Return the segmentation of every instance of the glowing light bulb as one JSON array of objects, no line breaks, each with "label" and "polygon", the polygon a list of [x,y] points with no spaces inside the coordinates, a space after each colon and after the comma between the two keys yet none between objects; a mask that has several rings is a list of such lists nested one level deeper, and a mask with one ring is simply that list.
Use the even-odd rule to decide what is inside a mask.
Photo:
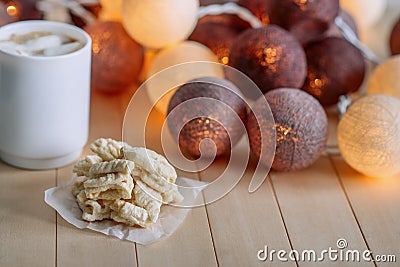
[{"label": "glowing light bulb", "polygon": [[376,67],[370,76],[368,80],[367,87],[367,94],[385,94],[400,98],[400,55],[392,57],[380,65]]},{"label": "glowing light bulb", "polygon": [[143,45],[152,48],[162,48],[179,42],[184,40],[191,34],[195,27],[197,22],[197,14],[199,6],[199,0],[194,0],[124,0],[122,3],[122,20],[125,28],[132,38]]},{"label": "glowing light bulb", "polygon": [[7,12],[9,15],[14,17],[18,15],[19,12],[18,11],[17,7],[13,5],[9,5],[11,6],[8,6],[6,10],[7,10]]},{"label": "glowing light bulb", "polygon": [[15,1],[0,1],[0,26],[17,21],[20,19],[21,12],[20,11],[20,6],[19,2]]},{"label": "glowing light bulb", "polygon": [[[191,41],[187,41],[168,48],[162,51],[154,57],[152,64],[149,69],[148,74],[149,79],[147,86],[147,92],[152,102],[157,104],[154,106],[161,112],[166,114],[169,101],[173,94],[177,90],[170,90],[177,84],[183,84],[193,79],[206,76],[223,77],[222,65],[214,64],[208,64],[188,65],[187,68],[183,68],[174,75],[170,75],[164,79],[151,80],[151,76],[162,70],[175,65],[188,62],[204,61],[211,62],[217,62],[217,57],[209,48],[199,43]],[[159,97],[166,93],[162,98]]]},{"label": "glowing light bulb", "polygon": [[344,159],[354,169],[368,176],[380,178],[390,177],[400,173],[400,100],[396,98],[386,95],[369,95],[360,99],[350,106],[348,110],[342,118],[338,126],[338,131],[337,135],[339,148]]}]

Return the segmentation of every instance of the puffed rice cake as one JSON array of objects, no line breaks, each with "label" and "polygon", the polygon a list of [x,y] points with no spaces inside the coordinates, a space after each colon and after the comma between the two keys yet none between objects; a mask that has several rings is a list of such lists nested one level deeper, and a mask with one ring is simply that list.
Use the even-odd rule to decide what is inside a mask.
[{"label": "puffed rice cake", "polygon": [[163,203],[179,202],[183,200],[183,196],[179,192],[175,183],[177,176],[175,169],[164,157],[151,150],[141,147],[132,147],[125,143],[111,139],[101,138],[91,143],[90,148],[96,155],[88,155],[74,166],[73,172],[80,177],[71,190],[82,212],[82,220],[91,221],[110,219],[132,226],[137,225],[145,227],[157,221]]}]

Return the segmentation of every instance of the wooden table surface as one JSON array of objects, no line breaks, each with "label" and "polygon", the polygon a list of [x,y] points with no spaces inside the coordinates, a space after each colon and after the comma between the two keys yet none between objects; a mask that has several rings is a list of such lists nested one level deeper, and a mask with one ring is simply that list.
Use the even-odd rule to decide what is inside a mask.
[{"label": "wooden table surface", "polygon": [[[260,189],[255,194],[249,194],[247,189],[252,172],[251,166],[241,181],[229,194],[215,203],[190,210],[184,222],[172,236],[159,242],[145,246],[124,241],[88,230],[78,229],[69,224],[44,202],[44,191],[70,179],[72,174],[72,165],[64,168],[42,171],[31,171],[18,169],[0,162],[0,266],[142,266],[146,267],[155,266],[309,266],[400,266],[400,176],[393,179],[375,179],[366,177],[352,170],[339,155],[325,154],[313,165],[305,170],[292,173],[271,173]],[[347,241],[348,249],[371,250],[373,255],[395,255],[398,263],[326,261],[322,262],[296,261],[281,262],[277,260],[261,262],[257,258],[257,252],[266,246],[270,249],[290,251],[336,249],[336,241],[341,238]],[[90,142],[100,137],[120,139],[124,112],[130,98],[129,93],[118,96],[109,96],[92,93]],[[205,171],[189,175],[193,179],[206,180],[218,174],[222,167],[218,162]],[[328,145],[333,148],[336,144],[335,132],[338,118],[334,113],[330,116],[330,136]],[[149,144],[151,148],[162,152],[159,140],[150,138]],[[150,127],[159,127],[160,123],[156,118],[150,118]],[[385,27],[394,21],[386,22]],[[90,151],[86,147],[84,153]]]},{"label": "wooden table surface", "polygon": [[[314,262],[259,262],[256,253],[266,245],[272,249],[297,250],[312,249],[319,251],[331,247],[336,248],[336,241],[340,238],[346,239],[350,248],[362,251],[369,249],[375,254],[393,254],[400,259],[400,179],[374,179],[365,177],[355,172],[338,156],[324,155],[311,167],[303,171],[291,173],[272,173],[256,193],[249,194],[247,188],[252,171],[251,167],[238,185],[226,196],[215,203],[191,210],[183,223],[171,237],[157,243],[145,246],[124,241],[88,230],[80,230],[69,224],[44,203],[44,190],[71,179],[72,166],[54,170],[40,171],[21,170],[0,162],[0,266],[279,266],[314,266]],[[125,107],[129,99],[129,95],[111,96],[92,94],[90,142],[100,137],[120,138]],[[222,165],[217,163],[205,171],[194,174],[190,178],[206,180],[218,174]],[[328,261],[317,265],[336,266],[383,266],[386,264],[332,262]],[[330,115],[330,133],[329,146],[335,145],[336,114]],[[154,150],[163,151],[156,141],[149,144]],[[159,122],[150,117],[149,124],[158,127]]]}]

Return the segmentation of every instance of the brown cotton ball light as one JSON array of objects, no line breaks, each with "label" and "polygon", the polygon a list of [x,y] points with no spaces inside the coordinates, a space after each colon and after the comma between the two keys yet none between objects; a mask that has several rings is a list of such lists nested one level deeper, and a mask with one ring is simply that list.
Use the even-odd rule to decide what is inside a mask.
[{"label": "brown cotton ball light", "polygon": [[249,29],[240,34],[231,47],[229,59],[229,65],[239,70],[251,78],[258,86],[263,93],[267,92],[272,89],[284,87],[292,87],[297,88],[301,87],[304,82],[307,70],[306,59],[304,51],[297,39],[289,33],[276,25],[268,25],[257,29]]},{"label": "brown cotton ball light", "polygon": [[399,19],[393,28],[390,39],[390,47],[392,55],[395,55],[400,54],[400,19]]},{"label": "brown cotton ball light", "polygon": [[317,98],[323,106],[330,106],[335,104],[339,101],[339,97],[346,94],[357,91],[360,87],[364,79],[365,73],[365,64],[364,59],[360,51],[355,47],[344,39],[335,37],[330,37],[320,41],[312,43],[305,47],[308,66],[307,77],[302,89]]},{"label": "brown cotton ball light", "polygon": [[[325,148],[328,135],[328,123],[327,116],[323,108],[316,99],[299,89],[281,88],[269,92],[256,101],[253,110],[264,104],[263,97],[265,97],[271,109],[275,121],[276,137],[276,148],[275,157],[272,165],[272,169],[285,172],[300,170],[306,168],[315,162],[319,157]],[[254,127],[254,116],[250,115],[247,123],[252,152],[260,158],[259,142],[260,130],[264,126],[258,127]],[[269,126],[266,131],[271,131]]]},{"label": "brown cotton ball light", "polygon": [[234,29],[239,32],[251,28],[251,27],[250,23],[242,19],[238,16],[234,14],[221,14],[217,15],[207,15],[203,17],[200,18],[197,25],[210,22],[222,24],[226,25]]},{"label": "brown cotton ball light", "polygon": [[200,0],[200,6],[204,6],[216,4],[224,4],[230,2],[234,2],[234,0]]},{"label": "brown cotton ball light", "polygon": [[[305,46],[312,42],[318,41],[324,39],[328,37],[338,37],[343,38],[343,34],[339,28],[335,23],[330,23],[324,22],[318,19],[308,18],[309,19],[304,19],[290,26],[289,32],[295,36],[303,46]],[[351,15],[342,9],[339,11],[339,15],[343,20],[353,31],[358,36],[358,29],[356,23]]]},{"label": "brown cotton ball light", "polygon": [[[102,6],[99,1],[99,3],[83,4],[81,4],[84,9],[89,12],[96,18],[98,18],[102,10]],[[69,14],[71,17],[73,24],[81,28],[82,28],[87,25],[87,22],[79,16],[75,15],[70,9]]]},{"label": "brown cotton ball light", "polygon": [[136,81],[142,68],[144,57],[144,51],[143,47],[130,38],[124,29],[121,23],[109,21],[98,21],[93,24],[86,26],[85,31],[92,37],[92,73],[91,84],[93,89],[107,93],[117,93],[127,88]]},{"label": "brown cotton ball light", "polygon": [[[20,20],[42,20],[44,16],[43,12],[39,10],[38,11],[37,4],[38,0],[20,0],[17,2],[20,2],[22,11]],[[12,1],[16,2],[14,0]]]},{"label": "brown cotton ball light", "polygon": [[310,19],[316,21],[320,21],[317,23],[323,23],[327,25],[332,24],[339,12],[339,0],[280,0],[276,2],[270,15],[271,23],[279,25],[286,29],[290,29],[293,25],[298,23],[303,20],[307,20]]},{"label": "brown cotton ball light", "polygon": [[246,125],[249,141],[251,152],[258,158],[259,162],[266,166],[271,167],[274,158],[276,147],[276,137],[275,122],[271,111],[268,103],[264,96],[261,96],[254,104],[251,108],[247,118]]},{"label": "brown cotton ball light", "polygon": [[261,21],[263,25],[267,25],[270,24],[270,16],[271,14],[274,10],[276,3],[280,1],[274,0],[239,0],[237,4],[247,9],[250,11]]},{"label": "brown cotton ball light", "polygon": [[231,148],[236,144],[244,133],[244,124],[247,114],[246,104],[242,98],[239,89],[230,82],[224,79],[213,77],[203,77],[189,82],[180,87],[174,94],[169,102],[167,121],[170,132],[173,138],[178,141],[180,149],[184,153],[197,158],[201,156],[210,157],[214,155],[214,146],[208,142],[200,148],[202,141],[206,139],[210,139],[215,144],[217,156],[229,153]]},{"label": "brown cotton ball light", "polygon": [[[338,37],[343,38],[343,34],[337,25],[332,21],[323,21],[319,19],[311,18],[305,18],[294,24],[290,26],[289,30],[300,42],[304,46],[312,42],[321,40],[328,37]],[[339,9],[339,15],[348,26],[352,29],[354,33],[358,36],[358,30],[357,25],[353,17],[343,9]]]},{"label": "brown cotton ball light", "polygon": [[329,28],[329,25],[326,23],[316,19],[303,19],[297,23],[292,25],[289,30],[289,32],[295,36],[303,46],[304,46],[313,41],[321,39]]},{"label": "brown cotton ball light", "polygon": [[212,50],[217,56],[220,63],[227,64],[229,60],[229,54],[230,48],[232,44],[236,38],[241,32],[226,24],[211,22],[199,22],[193,32],[189,38],[189,40],[198,42],[203,44]]}]

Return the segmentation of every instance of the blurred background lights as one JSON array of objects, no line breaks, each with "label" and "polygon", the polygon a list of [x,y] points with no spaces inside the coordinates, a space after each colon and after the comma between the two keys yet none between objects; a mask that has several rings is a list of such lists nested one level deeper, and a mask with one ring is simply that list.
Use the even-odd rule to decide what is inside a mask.
[{"label": "blurred background lights", "polygon": [[6,9],[8,14],[8,15],[13,16],[13,17],[18,16],[19,12],[19,11],[14,3],[13,3],[9,5],[8,5]]},{"label": "blurred background lights", "polygon": [[17,21],[20,19],[21,11],[21,5],[16,1],[5,0],[7,1],[2,0],[1,2],[0,0],[0,26],[2,26],[9,23]]}]

